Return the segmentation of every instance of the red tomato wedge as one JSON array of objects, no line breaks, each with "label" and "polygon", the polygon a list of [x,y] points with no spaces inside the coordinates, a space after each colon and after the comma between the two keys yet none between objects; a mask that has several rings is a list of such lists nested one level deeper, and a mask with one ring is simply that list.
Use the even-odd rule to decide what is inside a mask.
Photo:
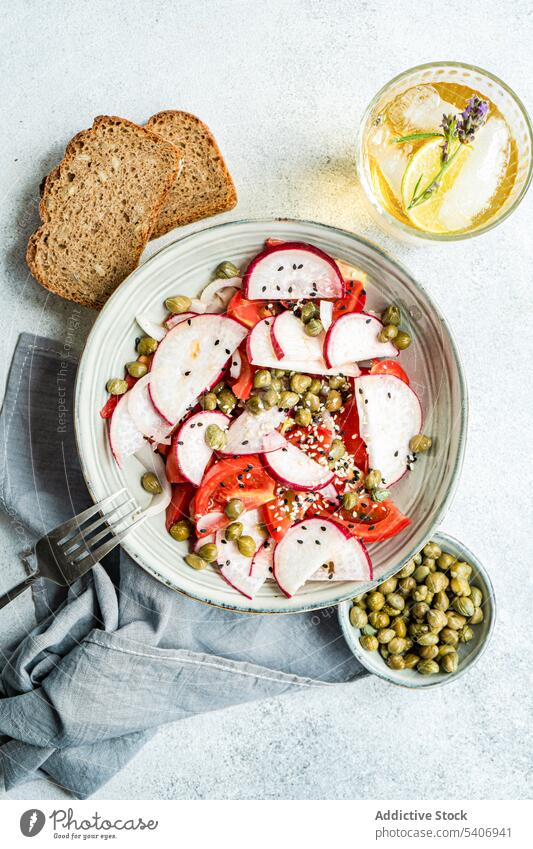
[{"label": "red tomato wedge", "polygon": [[166,510],[166,527],[168,531],[172,524],[183,519],[190,519],[190,506],[195,490],[191,484],[183,483],[172,486],[172,499]]},{"label": "red tomato wedge", "polygon": [[328,453],[331,447],[333,436],[332,431],[324,427],[315,425],[306,427],[295,427],[289,430],[284,433],[285,438],[292,444],[299,448],[306,453],[313,459],[318,459]]},{"label": "red tomato wedge", "polygon": [[248,359],[245,343],[239,347],[239,351],[241,358],[241,371],[239,376],[231,386],[233,392],[236,397],[241,400],[245,400],[250,396],[253,386],[253,377],[254,371]]},{"label": "red tomato wedge", "polygon": [[227,309],[227,316],[234,319],[246,327],[253,328],[258,322],[267,317],[273,315],[273,311],[269,309],[265,301],[255,301],[246,299],[242,294],[241,290],[238,290],[229,303]]},{"label": "red tomato wedge", "polygon": [[326,518],[331,517],[342,524],[353,536],[366,542],[378,542],[394,536],[407,527],[411,522],[390,499],[380,503],[373,502],[370,496],[363,496],[354,510],[348,511],[341,507],[336,507],[326,504],[323,500],[315,502],[309,509],[309,515],[318,515]]},{"label": "red tomato wedge", "polygon": [[[267,473],[263,467],[258,456],[254,455],[224,459],[217,462],[205,473],[202,483],[196,493],[195,506],[195,518],[198,519],[210,513],[223,512],[226,503],[233,498],[237,498],[242,501],[246,510],[254,509],[271,500],[274,496],[276,483]],[[221,525],[227,524],[228,519]]]},{"label": "red tomato wedge", "polygon": [[399,378],[408,385],[410,384],[409,378],[401,366],[394,360],[383,360],[381,361],[374,361],[369,371],[370,374],[388,374]]},{"label": "red tomato wedge", "polygon": [[355,398],[351,398],[344,411],[337,416],[337,422],[339,429],[339,435],[342,439],[349,454],[353,456],[355,465],[361,470],[366,473],[368,470],[368,457],[365,443],[360,434],[360,429],[358,412]]},{"label": "red tomato wedge", "polygon": [[274,499],[263,505],[262,512],[267,529],[271,537],[277,542],[281,541],[291,526],[296,522],[303,518],[309,506],[309,502],[304,500],[308,495],[308,493],[299,493],[292,490],[282,490],[277,492]]},{"label": "red tomato wedge", "polygon": [[[114,410],[122,396],[120,395],[110,395],[106,403],[100,411],[100,416],[104,419],[110,419]],[[138,380],[127,373],[124,378],[127,384],[129,390],[136,382]]]},{"label": "red tomato wedge", "polygon": [[345,279],[346,293],[344,297],[335,301],[333,309],[333,313],[332,320],[334,321],[344,314],[352,312],[359,312],[364,309],[366,302],[366,293],[364,285],[361,281]]},{"label": "red tomato wedge", "polygon": [[166,458],[166,474],[168,482],[175,484],[187,482],[181,473],[177,462],[176,451],[171,448]]}]

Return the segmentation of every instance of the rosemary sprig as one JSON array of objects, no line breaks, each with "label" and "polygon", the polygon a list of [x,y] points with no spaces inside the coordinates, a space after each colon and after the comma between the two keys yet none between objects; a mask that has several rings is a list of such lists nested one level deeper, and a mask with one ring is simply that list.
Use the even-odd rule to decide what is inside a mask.
[{"label": "rosemary sprig", "polygon": [[393,142],[397,144],[402,143],[421,140],[438,137],[443,137],[443,133],[431,132],[423,132],[419,133],[415,133],[403,136],[393,139]]}]

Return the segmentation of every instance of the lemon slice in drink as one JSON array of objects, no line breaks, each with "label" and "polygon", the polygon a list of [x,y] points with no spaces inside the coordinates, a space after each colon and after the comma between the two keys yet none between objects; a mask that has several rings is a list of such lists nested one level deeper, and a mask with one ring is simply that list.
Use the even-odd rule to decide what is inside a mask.
[{"label": "lemon slice in drink", "polygon": [[461,144],[459,149],[446,171],[439,179],[439,186],[429,198],[416,206],[408,209],[414,192],[418,195],[429,186],[442,167],[442,138],[435,138],[426,142],[414,153],[403,175],[401,188],[402,202],[405,213],[414,225],[424,231],[432,233],[440,233],[449,232],[449,228],[440,222],[440,211],[447,192],[453,185],[458,177],[470,150],[467,145]]}]

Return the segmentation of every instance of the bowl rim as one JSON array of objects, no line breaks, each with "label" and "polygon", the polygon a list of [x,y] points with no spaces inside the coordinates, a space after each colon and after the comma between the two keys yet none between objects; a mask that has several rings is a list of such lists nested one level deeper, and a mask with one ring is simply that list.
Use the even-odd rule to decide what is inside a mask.
[{"label": "bowl rim", "polygon": [[[362,114],[356,134],[355,148],[358,177],[368,202],[383,216],[387,224],[406,235],[430,242],[453,242],[472,238],[484,234],[505,221],[518,207],[528,191],[533,178],[533,128],[532,121],[523,102],[513,89],[496,75],[479,66],[465,62],[444,60],[427,62],[407,68],[390,79],[377,91]],[[523,116],[530,142],[531,156],[527,175],[521,190],[513,202],[505,212],[496,216],[481,227],[473,231],[454,233],[430,233],[400,221],[374,202],[367,188],[366,181],[361,177],[365,170],[361,167],[363,160],[363,136],[371,111],[389,88],[415,72],[437,67],[465,69],[482,74],[494,82],[509,94]]]},{"label": "bowl rim", "polygon": [[356,631],[350,623],[348,616],[349,612],[350,600],[346,600],[338,605],[338,619],[342,632],[347,644],[354,656],[369,673],[390,683],[407,689],[424,690],[442,686],[456,681],[468,672],[479,660],[485,652],[492,637],[496,621],[497,609],[496,597],[491,579],[488,571],[481,561],[467,546],[451,535],[437,530],[432,536],[432,540],[443,543],[462,555],[466,561],[472,564],[486,586],[488,590],[486,602],[490,612],[488,630],[485,637],[478,647],[467,656],[463,662],[463,666],[456,672],[434,681],[431,677],[421,678],[420,683],[415,683],[415,679],[398,680],[388,670],[387,666],[383,663],[383,671],[378,671],[366,661],[364,651],[359,649],[357,642],[352,633]]},{"label": "bowl rim", "polygon": [[[457,490],[465,455],[469,407],[468,388],[464,368],[457,343],[449,325],[439,307],[423,285],[419,283],[409,270],[385,250],[370,240],[346,229],[308,219],[300,219],[283,216],[238,219],[214,224],[207,227],[200,227],[163,246],[137,268],[117,287],[100,312],[87,337],[77,370],[74,393],[74,428],[81,470],[89,492],[94,501],[98,500],[83,453],[80,447],[82,443],[79,399],[85,371],[84,355],[95,334],[99,319],[118,296],[121,289],[140,268],[144,269],[153,260],[174,249],[176,245],[189,241],[201,233],[252,224],[274,225],[282,223],[297,227],[301,225],[311,225],[327,232],[333,232],[365,246],[382,257],[402,274],[407,276],[425,296],[445,329],[456,366],[462,400],[459,418],[460,422],[458,449],[450,485],[436,514],[432,528],[420,543],[406,554],[403,562],[409,560],[432,537],[448,511]],[[173,591],[206,604],[240,613],[282,615],[304,613],[338,605],[353,596],[353,592],[346,589],[346,583],[340,584],[338,596],[322,604],[314,602],[299,605],[296,609],[278,610],[267,606],[248,608],[244,603],[239,606],[212,600],[204,595],[177,587],[156,569],[144,563],[142,557],[134,556],[134,560],[146,571]],[[396,565],[381,577],[380,581],[389,577],[398,569]],[[374,581],[364,583],[363,593],[375,585]]]}]

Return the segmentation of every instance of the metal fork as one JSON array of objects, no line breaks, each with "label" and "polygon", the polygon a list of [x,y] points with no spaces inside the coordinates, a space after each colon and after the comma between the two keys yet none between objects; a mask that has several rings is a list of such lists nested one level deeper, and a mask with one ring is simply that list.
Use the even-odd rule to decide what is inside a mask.
[{"label": "metal fork", "polygon": [[[119,544],[130,531],[142,523],[146,517],[140,510],[132,497],[127,495],[126,488],[122,489],[85,510],[57,527],[40,539],[35,546],[35,553],[37,557],[38,569],[15,587],[0,597],[0,608],[5,606],[34,583],[37,578],[43,577],[61,586],[69,586],[88,571]],[[100,513],[96,520],[86,525],[85,523]],[[120,503],[113,504],[118,498]],[[128,511],[121,515],[123,509]]]}]

